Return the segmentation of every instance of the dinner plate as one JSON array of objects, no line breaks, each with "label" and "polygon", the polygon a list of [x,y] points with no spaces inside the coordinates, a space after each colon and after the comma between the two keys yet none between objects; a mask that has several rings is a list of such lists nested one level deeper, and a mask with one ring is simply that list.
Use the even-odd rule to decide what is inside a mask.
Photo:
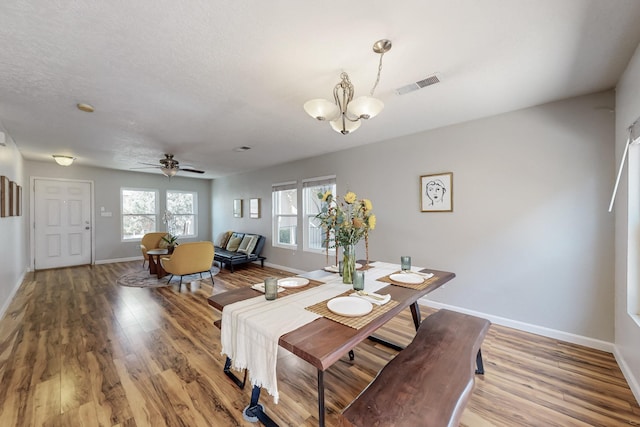
[{"label": "dinner plate", "polygon": [[279,279],[278,281],[278,285],[285,288],[296,288],[306,286],[309,282],[309,280],[305,278],[299,277],[290,277],[288,278]]},{"label": "dinner plate", "polygon": [[333,313],[347,317],[358,317],[363,316],[372,311],[373,305],[368,301],[358,298],[353,298],[346,296],[348,297],[337,297],[332,299],[327,302],[327,308]]},{"label": "dinner plate", "polygon": [[[334,265],[330,265],[332,266],[328,266],[324,267],[324,270],[329,272],[338,273],[339,273],[339,269],[338,266]],[[356,270],[362,268],[362,265],[358,263],[356,263],[355,266]]]},{"label": "dinner plate", "polygon": [[411,273],[396,273],[389,276],[391,280],[401,283],[410,284],[418,284],[422,283],[425,279],[423,276]]}]

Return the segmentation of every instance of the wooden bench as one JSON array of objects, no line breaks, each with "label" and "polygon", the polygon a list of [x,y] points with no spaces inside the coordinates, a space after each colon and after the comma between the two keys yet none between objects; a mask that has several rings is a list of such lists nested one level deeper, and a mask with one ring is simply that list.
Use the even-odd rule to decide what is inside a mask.
[{"label": "wooden bench", "polygon": [[386,427],[447,426],[457,426],[460,418],[473,389],[476,372],[482,374],[483,370],[480,346],[490,326],[489,320],[442,309],[428,317],[422,322],[412,342],[382,369],[374,380],[343,412],[339,418],[339,425],[345,427],[363,427],[382,426]]}]

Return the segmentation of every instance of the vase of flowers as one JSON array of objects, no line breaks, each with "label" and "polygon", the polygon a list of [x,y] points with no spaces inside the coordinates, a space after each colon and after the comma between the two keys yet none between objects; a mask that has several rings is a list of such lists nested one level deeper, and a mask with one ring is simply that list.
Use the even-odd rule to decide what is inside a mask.
[{"label": "vase of flowers", "polygon": [[352,283],[355,266],[355,246],[361,239],[365,238],[366,257],[368,265],[368,237],[369,231],[375,229],[376,218],[372,211],[372,203],[367,199],[358,199],[355,193],[347,192],[341,201],[329,191],[317,194],[321,201],[320,213],[316,217],[320,222],[324,231],[324,245],[327,250],[331,248],[343,247],[343,268],[342,273],[343,283]]}]

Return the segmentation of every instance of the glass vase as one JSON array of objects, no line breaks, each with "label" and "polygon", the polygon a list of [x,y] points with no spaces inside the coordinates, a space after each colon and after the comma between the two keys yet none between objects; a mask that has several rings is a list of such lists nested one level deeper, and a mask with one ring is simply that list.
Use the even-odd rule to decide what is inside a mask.
[{"label": "glass vase", "polygon": [[343,283],[348,284],[353,284],[353,274],[355,270],[356,259],[355,254],[355,245],[351,244],[343,247],[343,252],[342,275]]}]

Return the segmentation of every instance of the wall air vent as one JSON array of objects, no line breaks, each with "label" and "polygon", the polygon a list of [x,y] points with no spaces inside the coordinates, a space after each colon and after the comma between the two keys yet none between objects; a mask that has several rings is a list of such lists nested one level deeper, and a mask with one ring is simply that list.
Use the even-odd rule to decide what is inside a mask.
[{"label": "wall air vent", "polygon": [[395,90],[396,94],[401,95],[438,83],[441,81],[436,73],[432,75],[427,77],[414,83],[401,87]]}]

